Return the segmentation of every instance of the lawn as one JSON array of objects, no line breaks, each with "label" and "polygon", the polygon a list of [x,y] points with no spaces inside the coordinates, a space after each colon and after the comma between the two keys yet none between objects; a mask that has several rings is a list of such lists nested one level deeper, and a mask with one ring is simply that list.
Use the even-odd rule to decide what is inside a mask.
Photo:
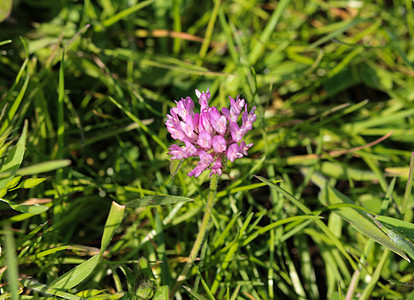
[{"label": "lawn", "polygon": [[0,299],[400,299],[414,299],[414,238],[412,182],[414,161],[414,4],[412,0],[336,1],[281,1],[84,0],[0,0]]}]

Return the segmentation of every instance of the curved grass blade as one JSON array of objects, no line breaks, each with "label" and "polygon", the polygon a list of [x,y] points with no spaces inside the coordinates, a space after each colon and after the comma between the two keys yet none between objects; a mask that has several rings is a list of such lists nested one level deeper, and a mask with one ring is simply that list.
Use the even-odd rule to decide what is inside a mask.
[{"label": "curved grass blade", "polygon": [[[408,257],[404,253],[400,248],[396,246],[384,232],[377,226],[368,213],[363,212],[359,209],[356,209],[352,207],[338,207],[333,212],[337,214],[352,225],[357,230],[361,233],[370,238],[399,255],[403,258],[409,261]],[[337,190],[329,185],[326,179],[316,173],[311,176],[311,181],[321,189],[320,201],[323,205],[328,206],[347,203],[348,204],[355,204],[353,201]],[[302,168],[303,173],[308,171]]]},{"label": "curved grass blade", "polygon": [[55,289],[59,289],[66,290],[70,289],[74,287],[89,277],[96,267],[114,234],[118,227],[122,221],[123,214],[125,206],[112,202],[112,204],[110,212],[106,222],[102,240],[100,252],[96,255],[85,261],[60,277],[52,283],[51,287]]},{"label": "curved grass blade", "polygon": [[322,219],[322,217],[313,215],[303,215],[299,216],[294,216],[279,220],[268,225],[257,230],[249,236],[243,241],[242,246],[246,246],[247,245],[253,240],[259,236],[267,232],[276,227],[293,222],[303,222],[310,219]]},{"label": "curved grass blade", "polygon": [[22,181],[16,188],[20,188],[29,189],[34,187],[45,181],[48,178],[29,178],[27,179]]},{"label": "curved grass blade", "polygon": [[7,203],[12,209],[20,212],[25,213],[31,214],[33,215],[40,214],[48,210],[49,208],[48,206],[40,205],[37,204],[33,205],[26,205],[18,204],[8,200],[0,198],[0,201]]},{"label": "curved grass blade", "polygon": [[99,255],[101,257],[108,246],[112,238],[120,224],[121,224],[125,207],[124,205],[120,205],[115,202],[112,202],[112,204],[111,209],[106,222],[102,238],[101,247]]},{"label": "curved grass blade", "polygon": [[399,232],[403,234],[407,237],[413,240],[414,240],[414,224],[412,223],[401,220],[394,218],[385,216],[377,215],[375,219]]},{"label": "curved grass blade", "polygon": [[27,135],[27,128],[28,126],[26,121],[20,138],[15,147],[12,148],[5,159],[2,165],[0,165],[0,173],[7,173],[11,174],[7,177],[2,179],[0,177],[0,190],[6,187],[7,185],[13,178],[20,166],[22,162],[25,150],[26,141]]},{"label": "curved grass blade", "polygon": [[31,289],[38,292],[43,293],[47,295],[51,295],[70,300],[80,300],[83,299],[77,296],[66,292],[60,291],[59,291],[44,284],[40,283],[35,280],[27,278],[25,278],[20,281],[23,286],[29,289]]},{"label": "curved grass blade", "polygon": [[[388,228],[381,223],[376,217],[374,220],[377,225],[383,230],[394,244],[400,249],[404,251],[413,259],[414,259],[414,246],[412,242],[408,239],[406,239],[406,237],[399,228],[392,225],[387,225],[391,227],[392,228]],[[407,231],[407,227],[411,227],[411,231],[413,227],[412,223],[411,226],[410,226],[405,225],[405,231],[409,233],[409,228]],[[382,217],[384,218],[379,219],[383,219],[388,220],[393,218]],[[402,221],[400,222],[393,222],[401,224]],[[403,222],[406,223],[408,222]]]},{"label": "curved grass blade", "polygon": [[12,43],[12,40],[4,40],[6,41],[1,41],[0,44],[0,46],[6,45],[7,44]]},{"label": "curved grass blade", "polygon": [[[314,221],[320,228],[334,243],[340,252],[346,257],[348,261],[352,266],[353,268],[357,268],[355,262],[352,258],[347,252],[341,242],[323,222],[319,219],[315,219]],[[285,197],[297,206],[303,212],[310,215],[314,213],[306,206],[299,201],[292,195],[280,187],[272,183],[271,181],[260,176],[254,176],[263,182],[264,182],[270,187],[275,189]]]},{"label": "curved grass blade", "polygon": [[0,134],[2,134],[7,131],[7,129],[11,127],[13,125],[13,121],[16,117],[16,113],[20,105],[25,94],[26,90],[28,86],[30,76],[29,73],[26,77],[22,87],[19,92],[19,93],[16,98],[12,101],[12,105],[8,111],[4,120],[0,120],[3,122],[2,123],[0,130]]}]

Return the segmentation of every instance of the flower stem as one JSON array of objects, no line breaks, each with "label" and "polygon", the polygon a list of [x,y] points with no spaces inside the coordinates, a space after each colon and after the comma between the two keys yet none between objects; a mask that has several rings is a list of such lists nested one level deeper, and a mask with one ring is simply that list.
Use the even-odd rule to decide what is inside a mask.
[{"label": "flower stem", "polygon": [[213,174],[210,181],[210,190],[208,196],[205,212],[201,225],[199,232],[195,241],[192,249],[183,270],[179,276],[171,294],[171,299],[177,291],[181,286],[182,282],[186,279],[188,271],[190,270],[195,260],[200,249],[205,236],[210,218],[211,218],[212,210],[214,204],[217,191],[218,183],[219,176],[217,174]]}]

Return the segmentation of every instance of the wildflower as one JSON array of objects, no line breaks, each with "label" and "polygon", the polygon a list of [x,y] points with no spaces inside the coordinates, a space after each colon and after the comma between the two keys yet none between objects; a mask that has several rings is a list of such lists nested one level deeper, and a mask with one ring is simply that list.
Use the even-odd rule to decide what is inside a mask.
[{"label": "wildflower", "polygon": [[[180,147],[174,144],[168,149],[172,159],[177,159],[179,160],[191,157],[199,157],[198,165],[187,175],[197,177],[208,168],[211,169],[210,177],[213,174],[221,175],[224,168],[223,159],[233,161],[246,155],[248,150],[253,144],[246,144],[242,139],[247,132],[252,129],[252,124],[256,121],[255,106],[249,113],[247,109],[247,105],[245,100],[238,97],[234,99],[230,97],[230,109],[222,108],[221,112],[215,107],[209,107],[208,102],[211,96],[208,89],[206,93],[195,90],[196,96],[199,98],[200,110],[199,114],[194,112],[195,105],[193,101],[190,97],[182,98],[179,102],[175,101],[177,105],[171,109],[165,124],[173,139],[183,142],[186,146]],[[241,114],[241,122],[240,127],[238,121]]]}]

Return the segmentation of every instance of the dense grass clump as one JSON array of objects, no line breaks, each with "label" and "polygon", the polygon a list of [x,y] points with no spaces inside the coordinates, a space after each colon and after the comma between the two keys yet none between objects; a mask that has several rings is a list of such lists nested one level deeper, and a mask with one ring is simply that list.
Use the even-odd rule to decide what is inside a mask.
[{"label": "dense grass clump", "polygon": [[[0,4],[0,232],[0,299],[48,299],[52,296],[61,299],[391,299],[410,299],[414,282],[414,239],[412,183],[414,131],[414,13],[412,0],[377,1],[189,1],[145,0],[56,1],[2,0]],[[242,96],[250,107],[256,106],[257,121],[243,139],[252,144],[248,156],[229,162],[219,180],[218,190],[204,241],[194,263],[189,256],[201,225],[209,193],[209,171],[197,178],[186,176],[196,165],[198,160],[171,161],[168,149],[174,142],[165,125],[167,113],[182,96],[197,100],[194,90],[206,91],[209,87],[212,107],[229,107],[229,97]],[[183,282],[176,283],[185,265],[190,268]]]}]

